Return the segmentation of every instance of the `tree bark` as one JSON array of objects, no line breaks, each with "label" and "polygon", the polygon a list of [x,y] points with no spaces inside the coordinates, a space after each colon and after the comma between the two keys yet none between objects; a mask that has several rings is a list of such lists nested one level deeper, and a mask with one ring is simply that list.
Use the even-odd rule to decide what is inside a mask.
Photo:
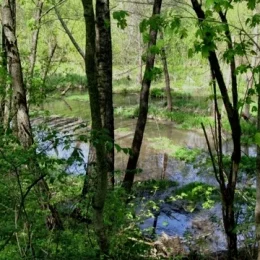
[{"label": "tree bark", "polygon": [[31,50],[29,58],[30,62],[29,75],[30,79],[32,79],[34,75],[34,71],[37,55],[37,51],[38,43],[40,28],[41,20],[41,16],[44,2],[40,0],[38,0],[36,6],[35,14],[34,16],[36,29],[32,31],[31,46]]},{"label": "tree bark", "polygon": [[1,34],[2,38],[2,44],[1,53],[3,74],[1,80],[1,85],[3,90],[1,102],[1,123],[5,132],[9,127],[10,118],[11,102],[11,96],[12,96],[10,92],[10,84],[7,84],[7,76],[8,72],[7,61],[6,40],[6,38],[4,32],[3,25],[2,28]]},{"label": "tree bark", "polygon": [[86,73],[88,81],[90,101],[91,114],[92,124],[92,144],[94,145],[96,152],[96,174],[97,172],[96,188],[94,196],[92,205],[95,213],[94,219],[94,223],[99,245],[102,253],[104,257],[108,257],[109,249],[105,226],[104,224],[103,213],[105,202],[107,190],[107,170],[105,148],[104,139],[96,140],[102,130],[102,123],[100,109],[100,103],[97,79],[96,59],[95,55],[96,51],[96,42],[95,23],[93,5],[92,0],[82,0],[84,11],[85,22],[86,30],[86,42],[85,59]]},{"label": "tree bark", "polygon": [[[98,77],[98,87],[104,94],[104,104],[100,103],[104,110],[104,117],[103,121],[104,123],[104,127],[108,132],[109,142],[113,142],[111,143],[114,144],[114,117],[113,104],[112,81],[112,50],[111,31],[111,27],[109,5],[109,0],[96,0],[96,26],[97,30],[96,41],[97,73]],[[114,186],[114,148],[112,144],[112,149],[109,149],[106,153],[108,169],[112,186]]]},{"label": "tree bark", "polygon": [[27,89],[27,98],[28,110],[29,108],[29,104],[30,96],[32,89],[32,81],[34,76],[34,72],[37,55],[37,51],[39,35],[41,22],[41,16],[44,2],[40,0],[38,0],[36,4],[36,8],[34,16],[35,23],[36,29],[33,30],[31,38],[31,49],[29,59],[30,63],[29,70],[29,77]]},{"label": "tree bark", "polygon": [[14,106],[14,112],[17,119],[18,131],[17,135],[20,141],[24,147],[30,147],[32,144],[32,135],[27,106],[25,89],[24,85],[21,65],[19,53],[17,45],[17,40],[15,35],[14,24],[14,13],[13,15],[9,1],[5,0],[3,4],[2,15],[4,32],[6,39],[6,43],[8,62],[10,69],[10,75],[12,78],[12,83]]},{"label": "tree bark", "polygon": [[[148,53],[144,75],[142,83],[142,87],[140,95],[139,113],[135,131],[134,138],[132,144],[132,153],[129,158],[124,178],[123,182],[123,186],[127,192],[130,192],[133,184],[135,172],[138,160],[143,138],[143,136],[146,124],[148,111],[148,106],[149,92],[151,84],[152,79],[151,78],[152,69],[154,68],[155,54],[150,52],[150,48],[156,44],[158,28],[154,30],[151,26],[149,36]],[[152,16],[160,15],[162,0],[155,0],[154,3]]]},{"label": "tree bark", "polygon": [[[255,212],[256,232],[256,240],[258,248],[257,259],[258,260],[260,260],[260,146],[258,145],[257,144],[257,149],[256,168],[256,201]],[[260,130],[260,93],[259,88],[257,92],[258,103],[257,122],[257,131],[259,134]],[[258,38],[257,35],[258,31],[258,27],[256,24],[256,31],[255,29],[256,36],[256,40],[255,38],[256,43],[258,42]],[[258,85],[260,82],[260,75],[258,71],[258,79],[257,77]],[[254,75],[252,75],[252,81],[255,83],[257,83],[254,77]],[[256,67],[257,61],[257,59],[255,59],[255,63],[256,64],[252,65],[253,69],[255,65]]]},{"label": "tree bark", "polygon": [[[249,119],[251,115],[250,114],[250,103],[246,103],[244,109],[244,115],[246,119]],[[253,73],[250,73],[248,80],[248,91],[253,88],[254,82],[254,77]],[[256,25],[253,31],[254,36],[254,40],[257,44],[258,40],[258,25]],[[253,54],[251,62],[251,67],[254,68],[257,64],[257,56]],[[257,47],[255,44],[253,49],[257,54]],[[254,14],[258,13],[257,12],[255,9]]]},{"label": "tree bark", "polygon": [[[165,47],[162,47],[161,52],[161,57],[163,65],[163,68],[165,80],[165,91],[167,99],[167,110],[172,111],[172,99],[170,83],[169,71],[168,70],[167,59],[166,54]],[[161,31],[160,36],[160,37],[163,41],[163,34]]]},{"label": "tree bark", "polygon": [[142,57],[143,53],[142,38],[142,35],[139,30],[138,37],[138,54],[139,52],[138,63],[139,68],[138,77],[138,84],[142,84],[143,74],[143,61]]},{"label": "tree bark", "polygon": [[[256,259],[260,260],[260,147],[258,144],[257,147],[257,152],[256,171],[256,202],[255,213],[256,231],[256,239],[258,247],[258,258]],[[260,130],[260,94],[258,91],[258,104],[257,123],[257,131],[259,134]]]}]

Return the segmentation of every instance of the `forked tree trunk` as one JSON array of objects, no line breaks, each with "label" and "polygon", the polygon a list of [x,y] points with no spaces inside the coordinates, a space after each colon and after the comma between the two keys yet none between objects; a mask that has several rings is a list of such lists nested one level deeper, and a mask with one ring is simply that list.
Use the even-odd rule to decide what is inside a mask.
[{"label": "forked tree trunk", "polygon": [[[114,142],[114,116],[113,105],[112,82],[112,52],[111,31],[110,18],[109,1],[98,1],[96,3],[96,53],[95,53],[97,60],[96,64],[97,68],[98,85],[100,106],[102,123],[103,127],[107,130],[108,137],[112,143],[112,147],[106,153],[107,162],[111,186],[114,187],[114,150],[113,146]],[[95,153],[95,149],[92,144],[90,144],[88,160],[88,168],[86,172],[86,176],[82,192],[83,198],[86,194],[87,190],[88,180],[92,178],[92,172],[96,157]],[[59,21],[70,39],[75,48],[84,60],[85,58],[85,54],[73,36],[64,20],[63,20],[57,7],[54,8]]]},{"label": "forked tree trunk", "polygon": [[84,11],[85,22],[86,30],[86,42],[85,59],[86,73],[88,81],[90,102],[92,125],[92,144],[94,145],[96,152],[96,165],[95,170],[97,175],[96,182],[96,189],[94,194],[93,201],[92,205],[94,210],[94,222],[96,234],[98,238],[98,242],[102,253],[104,258],[108,258],[109,249],[108,240],[104,223],[103,214],[106,197],[107,189],[107,169],[105,147],[105,141],[101,139],[97,140],[99,134],[102,129],[102,124],[100,108],[100,103],[97,79],[97,74],[96,59],[95,55],[96,51],[96,42],[95,23],[93,5],[92,0],[82,0]]},{"label": "forked tree trunk", "polygon": [[[132,144],[132,153],[129,157],[127,166],[123,182],[123,186],[127,192],[130,192],[134,181],[134,177],[141,147],[145,128],[147,119],[148,110],[148,106],[149,92],[151,84],[152,78],[151,74],[154,67],[155,54],[150,52],[151,47],[156,45],[156,43],[158,28],[155,29],[151,26],[149,34],[149,42],[148,46],[146,64],[142,85],[140,96],[139,113],[135,131],[134,138]],[[154,0],[153,11],[152,16],[160,15],[162,0]]]}]

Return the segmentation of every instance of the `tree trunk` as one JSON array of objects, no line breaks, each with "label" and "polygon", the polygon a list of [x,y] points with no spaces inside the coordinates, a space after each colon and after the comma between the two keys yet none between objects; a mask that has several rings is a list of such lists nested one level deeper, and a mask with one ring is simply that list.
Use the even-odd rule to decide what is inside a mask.
[{"label": "tree trunk", "polygon": [[[230,61],[232,94],[232,103],[231,103],[221,70],[219,65],[219,61],[217,57],[216,53],[213,49],[209,54],[208,58],[213,76],[216,80],[218,84],[231,128],[232,134],[233,148],[230,170],[227,177],[228,179],[226,184],[223,171],[223,166],[219,164],[219,172],[220,178],[218,178],[222,199],[222,210],[225,233],[226,233],[228,247],[229,259],[237,259],[237,235],[235,231],[236,225],[234,210],[234,198],[237,180],[239,165],[241,157],[241,129],[238,108],[237,76],[235,72],[236,66],[234,57],[231,57]],[[227,47],[229,50],[233,50],[233,44],[226,16],[222,11],[218,12],[221,21],[225,26],[225,35],[227,39]],[[205,19],[205,14],[201,6],[197,0],[190,0],[198,18],[202,31],[203,29],[203,23]],[[222,144],[219,148],[219,156],[222,156]],[[220,114],[218,111],[218,124],[220,127]],[[203,39],[206,43],[210,40],[205,38]],[[221,143],[221,134],[219,134],[220,141]]]},{"label": "tree trunk", "polygon": [[6,41],[6,38],[4,32],[3,25],[2,27],[2,32],[1,30],[2,38],[2,46],[1,53],[2,63],[1,65],[3,70],[3,74],[1,80],[1,84],[3,91],[1,101],[1,123],[5,132],[9,127],[10,115],[11,105],[11,101],[10,84],[7,84],[7,80],[6,82],[8,72],[7,63]]},{"label": "tree trunk", "polygon": [[[260,147],[258,143],[257,148],[256,168],[256,203],[255,212],[256,232],[256,238],[258,249],[258,254],[257,260],[260,260]],[[257,131],[259,134],[260,130],[260,91],[258,88],[257,92],[258,98],[258,103],[257,122]],[[260,84],[260,75],[259,71],[257,77],[258,75],[257,81],[258,79],[258,84]]]},{"label": "tree trunk", "polygon": [[12,79],[12,83],[15,117],[17,118],[18,132],[17,134],[20,141],[24,147],[30,147],[32,144],[32,135],[27,106],[25,89],[24,85],[21,65],[19,53],[17,45],[17,40],[15,35],[13,14],[8,0],[5,0],[3,4],[3,10],[2,15],[4,32],[6,37],[6,43],[8,62],[10,69],[10,75]]},{"label": "tree trunk", "polygon": [[62,18],[62,16],[61,16],[59,11],[56,5],[54,3],[54,9],[58,19],[59,19],[60,22],[63,28],[70,39],[72,43],[76,49],[83,59],[85,59],[85,54],[84,52],[78,44],[72,34],[67,26],[67,25]]},{"label": "tree trunk", "polygon": [[30,95],[32,80],[34,76],[34,72],[37,55],[38,40],[39,36],[41,20],[41,16],[44,2],[40,0],[38,0],[36,6],[35,14],[34,17],[36,29],[34,31],[33,29],[31,40],[31,50],[29,58],[30,63],[29,70],[29,82],[28,87],[29,93],[27,94],[28,98],[27,100],[29,104]]},{"label": "tree trunk", "polygon": [[[10,76],[12,80],[12,85],[14,105],[14,119],[17,124],[17,136],[22,146],[26,149],[32,146],[33,142],[32,131],[27,106],[26,93],[23,80],[23,76],[16,35],[15,34],[15,15],[13,11],[15,7],[13,9],[11,5],[9,0],[4,0],[2,8],[2,21],[5,35],[6,39],[6,47],[8,60],[8,64],[10,69]],[[43,178],[38,184],[38,190],[40,191],[41,199],[41,206],[45,209],[49,209],[51,212],[51,219],[52,227],[55,226],[55,228],[63,228],[62,223],[56,210],[49,202],[50,194],[47,184]],[[30,162],[29,166],[36,176],[38,179],[40,174],[37,164],[34,162]]]},{"label": "tree trunk", "polygon": [[[244,106],[244,115],[246,119],[249,119],[250,117],[250,103],[248,103],[246,102]],[[254,82],[254,77],[253,73],[250,73],[250,75],[248,79],[248,91],[253,88]],[[256,25],[253,32],[254,38],[254,40],[257,44],[258,40],[258,25]],[[251,63],[251,67],[254,68],[257,64],[257,55],[253,55],[252,58]],[[257,47],[255,44],[253,49],[257,54]],[[258,13],[257,12],[255,9],[254,14]]]},{"label": "tree trunk", "polygon": [[[150,48],[156,44],[158,28],[154,29],[150,27],[149,37],[149,41],[147,55],[146,66],[142,83],[142,87],[140,95],[139,113],[135,131],[134,138],[132,144],[132,153],[129,158],[123,182],[123,186],[127,192],[130,192],[133,184],[135,172],[138,160],[143,138],[143,136],[146,124],[148,111],[148,106],[149,92],[152,80],[151,76],[152,70],[154,67],[155,54],[150,52]],[[160,15],[162,0],[155,0],[154,3],[152,16]]]},{"label": "tree trunk", "polygon": [[[96,51],[97,63],[98,83],[98,87],[104,91],[104,98],[105,103],[103,104],[104,112],[104,129],[108,130],[109,142],[114,143],[114,116],[113,105],[112,82],[112,53],[111,30],[110,15],[109,4],[109,0],[96,0],[96,34],[96,45],[97,49]],[[112,187],[114,184],[114,148],[112,145],[112,149],[108,150],[106,153],[108,169],[110,176]]]},{"label": "tree trunk", "polygon": [[39,35],[40,30],[41,18],[42,11],[43,5],[43,1],[39,0],[38,0],[36,6],[35,17],[34,17],[36,29],[34,30],[33,31],[31,41],[31,50],[29,58],[30,62],[29,74],[30,78],[33,78],[36,59]]},{"label": "tree trunk", "polygon": [[[169,71],[168,70],[166,54],[165,47],[162,47],[161,52],[161,57],[163,65],[164,74],[165,80],[165,91],[167,99],[167,110],[172,111],[172,99],[170,83]],[[160,36],[160,37],[163,41],[163,34],[161,31]]]},{"label": "tree trunk", "polygon": [[139,35],[138,44],[138,53],[139,51],[138,64],[139,69],[138,78],[138,84],[142,84],[143,74],[143,60],[142,56],[143,54],[142,39],[142,35],[139,30],[138,37]]},{"label": "tree trunk", "polygon": [[103,213],[106,198],[107,188],[107,169],[106,160],[105,145],[105,141],[101,139],[97,140],[102,129],[102,123],[100,109],[100,103],[97,79],[96,59],[95,55],[96,51],[96,40],[95,25],[93,5],[92,0],[82,0],[84,11],[85,22],[86,28],[86,42],[85,59],[86,73],[88,81],[90,101],[91,114],[92,124],[92,139],[91,141],[95,148],[96,152],[96,174],[97,172],[96,188],[94,196],[92,205],[94,210],[94,223],[99,245],[102,253],[104,257],[108,257],[109,249],[105,226],[104,224]]},{"label": "tree trunk", "polygon": [[[260,260],[260,147],[258,144],[257,147],[257,152],[256,171],[256,203],[255,212],[256,230],[256,239],[258,247],[258,258],[256,259]],[[259,134],[260,130],[260,94],[258,91],[258,104],[257,123],[257,131]]]}]

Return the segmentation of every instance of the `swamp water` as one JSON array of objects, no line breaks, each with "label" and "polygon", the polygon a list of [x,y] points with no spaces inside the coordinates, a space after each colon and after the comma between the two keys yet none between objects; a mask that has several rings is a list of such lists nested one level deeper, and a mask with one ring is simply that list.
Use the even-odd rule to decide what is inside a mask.
[{"label": "swamp water", "polygon": [[[173,122],[164,122],[153,120],[148,120],[146,128],[138,165],[142,171],[136,175],[135,181],[139,181],[164,178],[178,183],[179,187],[192,182],[200,182],[217,186],[215,178],[206,171],[202,172],[192,164],[177,160],[170,156],[167,156],[167,162],[165,165],[165,155],[171,154],[170,147],[165,143],[165,138],[175,145],[182,146],[192,149],[197,148],[207,150],[205,139],[201,131],[196,131],[180,130],[175,127]],[[213,208],[207,210],[200,207],[192,212],[187,211],[180,203],[166,203],[162,202],[157,213],[155,233],[159,235],[163,233],[173,236],[177,236],[183,239],[190,249],[205,252],[210,251],[212,252],[222,250],[226,248],[226,243],[221,224],[221,208],[220,204],[216,204]],[[65,100],[67,101],[59,100],[45,104],[45,109],[49,110],[52,114],[73,117],[78,117],[89,122],[90,118],[89,103],[85,101]],[[56,149],[52,149],[47,152],[50,156],[57,156],[65,159],[69,158],[76,147],[82,150],[84,164],[74,164],[67,169],[68,173],[84,174],[87,162],[88,144],[74,141],[68,149],[64,149],[66,145],[61,143]],[[131,147],[131,144],[135,127],[136,119],[123,119],[118,116],[115,120],[115,142],[122,147]],[[62,117],[55,117],[54,121],[50,119],[47,123],[59,132],[61,137],[65,131],[73,134],[73,130],[68,127],[74,122],[68,122]],[[116,178],[120,182],[129,157],[121,152],[116,154],[115,161],[115,167],[119,172]],[[127,106],[138,103],[138,97],[134,95],[129,96],[115,95],[116,106]],[[168,189],[148,196],[148,200],[163,200],[168,197],[171,192],[174,188]],[[152,217],[145,220],[140,226],[144,230],[154,226],[155,218]],[[230,144],[226,142],[226,153],[230,148]],[[37,119],[31,124],[36,125],[39,123]],[[154,148],[154,140],[159,143]],[[197,160],[202,160],[206,159],[202,157]],[[161,144],[160,140],[164,140]]]}]

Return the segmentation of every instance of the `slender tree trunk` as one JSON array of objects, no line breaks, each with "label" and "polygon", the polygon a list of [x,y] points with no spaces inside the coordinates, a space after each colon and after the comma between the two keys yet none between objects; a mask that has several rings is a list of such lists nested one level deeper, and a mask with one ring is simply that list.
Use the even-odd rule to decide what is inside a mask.
[{"label": "slender tree trunk", "polygon": [[37,55],[37,51],[39,35],[41,22],[41,16],[44,2],[40,0],[38,0],[36,6],[35,14],[34,17],[36,29],[34,31],[33,29],[31,40],[31,50],[29,58],[30,63],[29,70],[29,79],[27,99],[28,103],[29,103],[32,80],[34,76],[34,72]]},{"label": "slender tree trunk", "polygon": [[85,22],[86,28],[86,42],[85,59],[86,73],[88,80],[91,113],[92,125],[92,144],[94,145],[96,152],[96,171],[97,175],[96,188],[94,196],[92,205],[95,213],[94,219],[94,223],[96,232],[98,239],[99,245],[102,253],[106,258],[108,257],[109,249],[105,226],[104,224],[103,213],[106,198],[107,188],[107,172],[106,157],[104,140],[94,140],[98,138],[100,131],[102,131],[102,123],[100,109],[100,103],[97,79],[96,59],[95,55],[96,51],[96,42],[95,23],[93,5],[92,0],[82,0],[84,11]]},{"label": "slender tree trunk", "polygon": [[[244,113],[245,119],[249,119],[250,117],[250,103],[245,103],[244,108]],[[254,77],[253,73],[249,73],[251,74],[248,79],[248,91],[253,88],[254,82]],[[258,40],[258,25],[256,25],[253,31],[254,36],[254,40],[257,44]],[[257,56],[255,55],[254,54],[251,61],[251,65],[253,69],[257,64]],[[255,44],[253,50],[257,53],[257,47]],[[255,9],[254,14],[258,13],[257,12]]]},{"label": "slender tree trunk", "polygon": [[[167,110],[172,111],[172,97],[171,93],[170,80],[168,68],[166,54],[165,47],[162,47],[161,52],[161,57],[163,65],[164,74],[165,80],[165,91],[167,99]],[[160,37],[163,41],[163,34],[161,31],[160,36]]]},{"label": "slender tree trunk", "polygon": [[[257,260],[260,260],[260,147],[258,144],[257,146],[257,150],[256,169],[256,203],[255,212],[256,232],[256,238],[258,249],[258,255]],[[260,130],[260,92],[258,88],[257,92],[258,102],[257,122],[257,131],[259,134]],[[260,81],[260,74],[258,71],[258,75],[256,75],[258,83],[259,85]],[[254,79],[254,75],[252,75],[252,80],[255,84],[256,83]],[[253,67],[256,66],[257,62],[257,59],[256,59]],[[257,38],[255,39],[257,44],[258,41],[258,38],[256,35]],[[255,30],[256,34],[257,35],[258,31],[259,30]],[[256,28],[258,27],[256,24]]]},{"label": "slender tree trunk", "polygon": [[33,78],[34,74],[34,70],[37,56],[37,51],[39,35],[41,22],[41,17],[43,5],[44,4],[43,1],[39,0],[38,0],[36,5],[36,9],[35,14],[34,16],[36,29],[34,30],[33,31],[31,41],[31,50],[29,58],[30,62],[29,74],[30,78]]},{"label": "slender tree trunk", "polygon": [[[32,146],[33,143],[32,130],[29,118],[29,115],[27,106],[26,93],[23,80],[23,76],[21,64],[15,31],[15,14],[12,12],[15,8],[15,1],[13,9],[9,0],[4,0],[2,8],[2,21],[5,35],[6,39],[6,47],[8,60],[8,64],[10,69],[10,76],[12,80],[12,84],[14,105],[14,119],[17,124],[17,136],[22,146],[26,149]],[[52,227],[58,228],[62,228],[62,223],[56,210],[49,202],[50,198],[50,193],[47,184],[43,178],[38,184],[38,189],[41,195],[41,205],[44,209],[48,209],[51,211],[51,215],[50,219]],[[30,162],[29,166],[38,178],[40,174],[38,170],[39,170],[35,162]]]},{"label": "slender tree trunk", "polygon": [[[103,106],[104,110],[104,127],[108,132],[109,139],[114,145],[114,116],[113,105],[112,82],[112,52],[111,29],[110,17],[109,4],[109,0],[96,0],[96,26],[97,30],[96,41],[97,50],[96,55],[97,59],[97,63],[98,83],[99,89],[102,89],[104,93],[104,102]],[[114,148],[112,144],[112,149],[108,150],[106,155],[107,159],[108,171],[109,171],[112,187],[114,184]]]},{"label": "slender tree trunk", "polygon": [[[260,147],[258,144],[257,147],[257,152],[256,171],[256,203],[255,212],[256,230],[256,238],[258,249],[258,258],[256,259],[260,260]],[[258,90],[258,104],[257,123],[257,131],[259,134],[260,130],[260,94]]]},{"label": "slender tree trunk", "polygon": [[83,59],[85,58],[85,54],[84,52],[78,44],[77,42],[70,31],[67,25],[64,21],[56,5],[55,6],[55,2],[53,2],[54,6],[54,9],[57,16],[63,28],[70,39],[72,43],[76,49]]},{"label": "slender tree trunk", "polygon": [[[139,115],[136,126],[134,137],[132,144],[132,153],[129,158],[123,182],[123,186],[127,192],[130,192],[133,184],[135,172],[138,160],[143,138],[143,136],[146,124],[148,111],[148,106],[149,92],[152,80],[151,77],[152,70],[154,67],[155,54],[150,52],[150,48],[156,44],[158,28],[154,30],[151,26],[149,36],[150,40],[148,46],[146,65],[144,76],[142,83],[142,87],[140,95]],[[155,0],[154,3],[152,16],[160,15],[162,0]]]},{"label": "slender tree trunk", "polygon": [[142,56],[143,52],[142,41],[142,35],[139,30],[138,37],[139,35],[138,44],[138,49],[139,55],[138,60],[139,66],[138,81],[139,84],[142,84],[143,74],[143,61]]},{"label": "slender tree trunk", "polygon": [[[230,170],[227,177],[227,184],[223,176],[223,171],[218,172],[221,177],[219,181],[222,199],[222,210],[224,227],[227,239],[229,259],[237,259],[237,235],[235,230],[236,226],[236,223],[234,211],[234,198],[240,161],[241,159],[241,144],[240,140],[241,136],[241,131],[240,120],[238,110],[238,103],[237,80],[236,74],[235,72],[236,66],[234,57],[230,59],[231,78],[232,104],[230,100],[225,82],[220,68],[218,59],[215,51],[209,51],[208,61],[209,60],[212,73],[218,84],[231,128],[232,133],[233,147]],[[227,47],[229,50],[233,50],[233,44],[229,28],[225,14],[219,11],[219,16],[226,29],[225,31],[225,35],[227,39]],[[199,20],[199,23],[203,31],[203,23],[205,19],[205,14],[201,6],[197,0],[191,0],[193,8]],[[219,151],[222,156],[222,146]],[[208,39],[204,38],[203,41],[208,42]],[[221,138],[221,133],[218,137]]]},{"label": "slender tree trunk", "polygon": [[11,101],[10,84],[7,84],[7,80],[6,82],[8,72],[7,63],[6,41],[6,38],[4,32],[3,25],[2,28],[1,34],[2,38],[2,44],[1,53],[3,74],[1,80],[1,85],[3,90],[1,102],[1,124],[3,125],[3,129],[6,130],[7,130],[9,126],[10,116],[11,105]]}]

